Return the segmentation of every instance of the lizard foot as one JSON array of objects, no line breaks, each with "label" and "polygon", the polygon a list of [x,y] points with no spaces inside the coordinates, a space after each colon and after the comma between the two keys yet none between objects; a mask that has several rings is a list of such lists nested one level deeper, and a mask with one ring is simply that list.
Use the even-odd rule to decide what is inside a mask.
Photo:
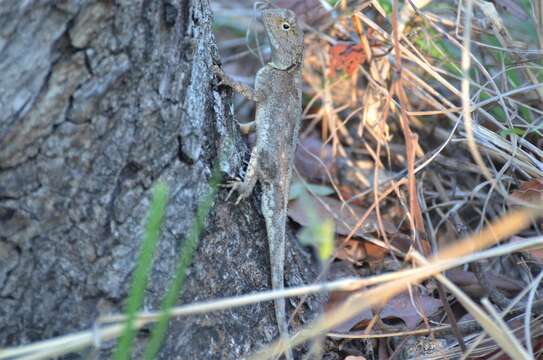
[{"label": "lizard foot", "polygon": [[236,180],[229,181],[225,184],[221,186],[223,187],[230,188],[230,190],[226,198],[227,201],[230,197],[235,191],[238,192],[238,197],[235,202],[236,205],[240,203],[240,201],[246,198],[251,194],[252,190],[246,183],[239,178],[236,178]]},{"label": "lizard foot", "polygon": [[231,86],[231,83],[229,78],[221,67],[217,65],[213,65],[212,68],[213,72],[217,77],[219,80],[217,84],[219,86]]}]

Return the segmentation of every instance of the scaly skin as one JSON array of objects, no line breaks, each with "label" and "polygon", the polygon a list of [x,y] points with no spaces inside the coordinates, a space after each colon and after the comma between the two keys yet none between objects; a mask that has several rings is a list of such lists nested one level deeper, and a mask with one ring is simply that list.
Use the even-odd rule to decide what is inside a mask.
[{"label": "scaly skin", "polygon": [[[272,61],[259,70],[256,77],[254,90],[231,80],[216,66],[215,71],[221,79],[221,84],[229,86],[248,98],[256,102],[256,144],[252,151],[245,177],[242,181],[231,182],[232,191],[236,190],[239,194],[236,204],[251,194],[257,181],[261,184],[262,190],[261,207],[265,220],[270,252],[272,289],[279,290],[284,288],[285,232],[287,204],[294,154],[297,143],[301,119],[302,104],[301,93],[301,70],[303,47],[303,33],[292,11],[285,9],[268,9],[261,12],[266,31],[272,47]],[[277,299],[275,303],[275,310],[280,336],[284,338],[288,337],[288,325],[286,320],[285,299]],[[290,349],[286,354],[288,360],[292,359],[292,353]]]}]

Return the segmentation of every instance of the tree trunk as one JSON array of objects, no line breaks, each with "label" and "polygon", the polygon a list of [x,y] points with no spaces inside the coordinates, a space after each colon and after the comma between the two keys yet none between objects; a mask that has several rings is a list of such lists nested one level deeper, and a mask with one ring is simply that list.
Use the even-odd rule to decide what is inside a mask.
[{"label": "tree trunk", "polygon": [[[169,185],[170,197],[145,301],[145,308],[157,310],[175,271],[180,246],[193,221],[200,197],[207,191],[212,165],[220,154],[226,155],[220,169],[226,176],[237,176],[247,150],[233,124],[229,97],[214,87],[211,65],[218,61],[208,0],[27,1],[9,0],[0,3],[0,268],[0,346],[17,345],[91,328],[99,314],[122,311],[137,257],[152,185],[160,179]],[[256,195],[235,208],[221,190],[211,212],[178,304],[264,290],[270,287],[266,234]],[[172,320],[160,358],[237,358],[262,346],[278,336],[271,302],[228,311]],[[295,240],[290,236],[287,266],[287,286],[309,281],[309,258],[292,245]],[[145,334],[140,334],[137,347],[145,345]],[[113,344],[103,344],[106,353]]]}]

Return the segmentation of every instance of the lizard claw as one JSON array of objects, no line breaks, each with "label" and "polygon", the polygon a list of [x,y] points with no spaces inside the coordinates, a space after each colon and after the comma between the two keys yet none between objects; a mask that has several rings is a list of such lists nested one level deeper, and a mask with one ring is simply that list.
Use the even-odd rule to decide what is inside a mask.
[{"label": "lizard claw", "polygon": [[229,188],[230,190],[227,195],[226,200],[228,201],[233,193],[237,190],[242,182],[243,181],[239,178],[234,179],[236,180],[229,181],[225,184],[222,184],[221,187],[225,188]]},{"label": "lizard claw", "polygon": [[218,86],[227,86],[229,85],[228,78],[224,71],[221,67],[217,65],[213,65],[212,68],[213,72],[217,77],[219,80],[217,83]]},{"label": "lizard claw", "polygon": [[220,66],[215,64],[211,66],[214,74],[220,78],[224,76],[224,72]]},{"label": "lizard claw", "polygon": [[247,185],[239,178],[234,179],[236,180],[228,181],[226,184],[220,185],[225,188],[230,188],[230,190],[226,198],[227,201],[235,191],[239,194],[235,202],[237,206],[241,201],[249,196],[252,190],[253,189],[248,189]]}]

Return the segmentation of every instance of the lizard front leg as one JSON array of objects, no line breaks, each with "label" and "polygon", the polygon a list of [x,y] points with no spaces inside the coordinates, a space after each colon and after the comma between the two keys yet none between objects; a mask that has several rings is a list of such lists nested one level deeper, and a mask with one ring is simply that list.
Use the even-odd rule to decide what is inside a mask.
[{"label": "lizard front leg", "polygon": [[242,200],[248,197],[252,192],[258,178],[257,174],[258,168],[258,152],[255,145],[252,150],[249,163],[247,169],[245,176],[243,180],[236,180],[228,182],[226,186],[231,187],[231,189],[227,197],[227,200],[235,190],[238,192],[238,197],[235,203],[236,205]]},{"label": "lizard front leg", "polygon": [[241,83],[234,80],[224,73],[223,69],[217,65],[213,65],[213,70],[215,74],[220,80],[219,85],[228,86],[248,99],[257,102],[259,102],[261,99],[259,92],[249,86]]},{"label": "lizard front leg", "polygon": [[[252,151],[245,177],[243,180],[236,180],[228,182],[226,186],[231,188],[227,198],[228,199],[234,191],[238,191],[238,197],[235,203],[237,204],[252,193],[257,180],[258,158],[258,152],[255,145]],[[235,81],[225,74],[220,66],[214,65],[213,70],[215,74],[220,80],[219,85],[223,85],[231,87],[232,89],[249,99],[258,103],[263,100],[263,96],[261,92],[241,83]],[[256,121],[245,124],[240,124],[240,130],[245,134],[255,130],[256,126]]]}]

